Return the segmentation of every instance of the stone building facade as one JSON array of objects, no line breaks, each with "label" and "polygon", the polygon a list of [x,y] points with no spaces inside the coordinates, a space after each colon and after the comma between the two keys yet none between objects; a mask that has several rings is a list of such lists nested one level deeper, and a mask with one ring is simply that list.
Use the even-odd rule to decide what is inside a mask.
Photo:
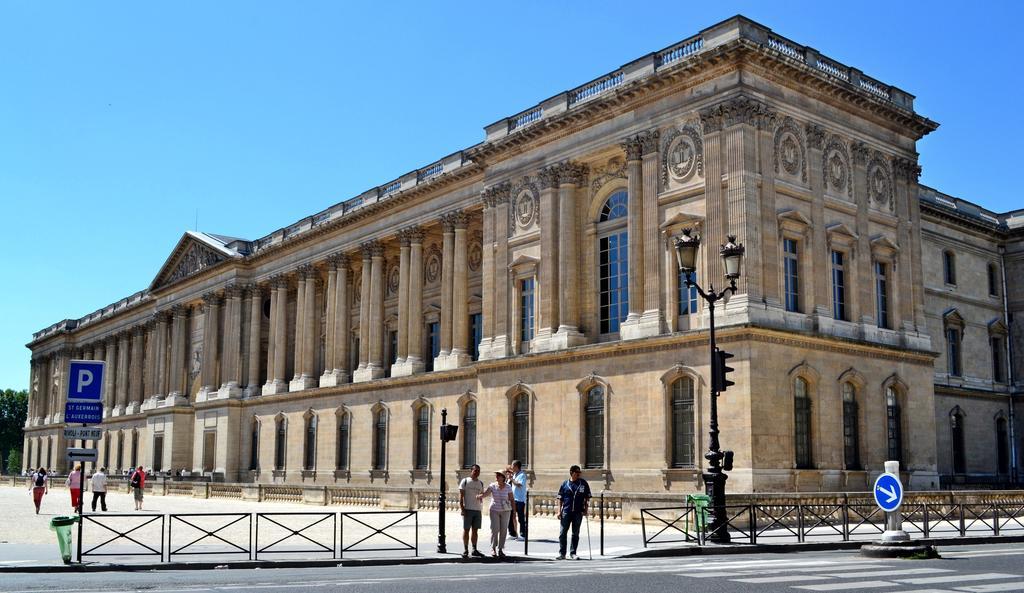
[{"label": "stone building facade", "polygon": [[[196,232],[186,233],[147,289],[80,319],[63,321],[33,335],[30,417],[25,429],[25,464],[63,468],[62,411],[68,360],[106,360],[105,438],[97,443],[102,463],[115,471],[140,464],[157,471],[187,470],[230,481],[436,488],[440,456],[437,434],[442,408],[462,429],[448,456],[453,466],[502,467],[515,457],[525,461],[535,487],[553,488],[577,462],[597,488],[626,492],[688,492],[699,488],[709,406],[707,309],[681,284],[672,242],[687,227],[702,234],[700,282],[723,285],[717,247],[733,234],[747,247],[737,293],[715,312],[720,346],[733,353],[734,384],[719,400],[723,445],[736,452],[729,491],[863,491],[887,458],[900,458],[911,488],[938,488],[942,482],[1014,480],[1017,458],[1012,398],[1019,390],[1021,335],[1010,320],[1023,303],[1021,231],[1013,214],[997,215],[919,185],[916,142],[938,125],[914,112],[912,96],[738,16],[487,127],[483,142],[253,241]],[[953,256],[956,278],[943,282],[943,259]]]}]

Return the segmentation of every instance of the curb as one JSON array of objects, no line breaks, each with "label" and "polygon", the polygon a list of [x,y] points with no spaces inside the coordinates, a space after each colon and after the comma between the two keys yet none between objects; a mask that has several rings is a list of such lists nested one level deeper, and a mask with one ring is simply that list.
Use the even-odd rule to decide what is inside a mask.
[{"label": "curb", "polygon": [[489,557],[468,559],[457,555],[453,557],[441,557],[385,558],[355,560],[349,559],[236,561],[214,562],[176,562],[140,564],[114,564],[102,563],[64,564],[0,566],[0,573],[78,573],[115,571],[120,572],[202,570],[226,569],[309,568],[360,567],[410,565],[423,565],[447,563],[500,564],[512,564],[524,562],[554,562],[550,559],[521,556],[508,556],[502,559]]},{"label": "curb", "polygon": [[[814,551],[859,550],[861,546],[873,544],[873,540],[857,541],[817,542],[778,544],[738,544],[693,546],[656,549],[650,549],[620,556],[627,559],[632,558],[681,557],[692,556],[773,553],[793,553]],[[916,543],[935,546],[972,545],[980,545],[1024,542],[1024,535],[1012,536],[984,536],[968,537],[924,538],[912,540]]]}]

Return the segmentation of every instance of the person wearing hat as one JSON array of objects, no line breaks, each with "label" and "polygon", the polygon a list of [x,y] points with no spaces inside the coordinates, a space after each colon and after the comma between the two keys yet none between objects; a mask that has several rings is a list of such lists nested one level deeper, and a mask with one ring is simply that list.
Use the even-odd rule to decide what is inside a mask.
[{"label": "person wearing hat", "polygon": [[503,549],[507,535],[508,524],[514,504],[513,491],[510,485],[506,484],[506,476],[504,471],[494,471],[496,480],[486,487],[482,493],[478,495],[478,500],[482,500],[485,495],[491,494],[491,503],[489,511],[491,535],[492,556],[505,557]]},{"label": "person wearing hat", "polygon": [[563,482],[558,492],[559,506],[558,518],[560,522],[559,551],[558,560],[565,560],[568,531],[571,529],[570,559],[578,560],[577,551],[579,540],[580,526],[587,513],[588,504],[591,497],[591,492],[588,482],[581,477],[581,468],[577,465],[572,465],[569,470],[570,479]]}]

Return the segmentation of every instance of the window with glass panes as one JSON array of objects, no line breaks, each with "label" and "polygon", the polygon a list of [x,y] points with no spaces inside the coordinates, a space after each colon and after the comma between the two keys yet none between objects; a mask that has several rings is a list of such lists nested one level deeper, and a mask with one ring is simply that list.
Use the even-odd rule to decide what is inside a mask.
[{"label": "window with glass panes", "polygon": [[681,468],[695,467],[696,462],[695,428],[694,407],[694,392],[692,379],[688,377],[677,378],[672,384],[671,409],[672,443],[672,467]]},{"label": "window with glass panes", "polygon": [[278,418],[276,422],[275,431],[275,470],[281,470],[285,469],[285,451],[287,434],[286,433],[286,421],[282,418]]},{"label": "window with glass panes", "polygon": [[603,386],[594,386],[587,391],[584,410],[585,422],[585,467],[590,468],[599,468],[604,466],[604,408],[605,394]]},{"label": "window with glass panes", "polygon": [[432,371],[434,368],[434,360],[440,353],[440,322],[428,323],[426,333],[428,357],[424,362],[426,371]]},{"label": "window with glass panes", "polygon": [[529,456],[529,437],[530,409],[529,394],[522,392],[514,397],[512,437],[512,458],[520,460],[525,468],[528,464]]},{"label": "window with glass panes", "polygon": [[336,469],[341,470],[349,470],[350,431],[351,417],[347,412],[341,415],[338,425],[336,461]]},{"label": "window with glass panes", "polygon": [[833,250],[831,253],[832,275],[832,289],[833,317],[838,320],[848,320],[846,308],[846,277],[845,256],[844,252]]},{"label": "window with glass panes", "polygon": [[398,353],[398,332],[395,330],[388,330],[388,369],[397,361]]},{"label": "window with glass panes", "polygon": [[471,360],[475,361],[479,359],[479,346],[482,339],[482,314],[478,313],[470,315],[469,323],[470,329],[470,350]]},{"label": "window with glass panes", "polygon": [[416,444],[415,469],[424,470],[429,468],[429,407],[426,405],[422,405],[417,409],[416,430]]},{"label": "window with glass panes", "polygon": [[305,425],[304,460],[304,470],[315,470],[316,446],[317,420],[317,416],[311,414],[306,418]]},{"label": "window with glass panes", "polygon": [[877,326],[880,328],[890,328],[888,300],[888,294],[887,271],[888,267],[886,263],[876,261],[874,265],[875,271]]},{"label": "window with glass panes", "polygon": [[464,408],[464,413],[462,421],[462,436],[463,440],[462,461],[462,466],[465,470],[471,468],[476,462],[476,439],[477,417],[477,405],[475,401],[468,401]]},{"label": "window with glass panes", "polygon": [[946,284],[956,285],[956,271],[955,256],[953,252],[949,251],[944,251],[943,256],[944,280]]},{"label": "window with glass panes", "polygon": [[807,469],[812,467],[811,446],[811,403],[808,394],[808,383],[802,378],[797,378],[794,385],[795,453],[797,468]]},{"label": "window with glass panes", "polygon": [[259,446],[260,440],[259,438],[260,424],[254,421],[252,425],[250,448],[250,459],[249,470],[254,471],[259,469]]},{"label": "window with glass panes", "polygon": [[373,469],[378,470],[386,469],[387,459],[387,411],[382,409],[376,412],[374,417],[372,461]]},{"label": "window with glass panes", "polygon": [[859,438],[858,405],[855,386],[847,382],[842,385],[844,454],[846,470],[857,470],[861,469],[859,454]]},{"label": "window with glass panes", "polygon": [[620,219],[623,226],[627,215],[627,192],[619,191],[610,196],[603,207],[599,220],[602,230],[598,245],[599,257],[599,330],[602,334],[615,333],[619,331],[620,324],[627,316],[629,307],[628,300],[628,232],[621,226],[612,222]]},{"label": "window with glass panes", "polygon": [[950,327],[946,329],[947,353],[947,366],[949,375],[958,377],[962,375],[961,358],[960,330],[957,328]]},{"label": "window with glass panes", "polygon": [[964,416],[958,407],[950,414],[952,449],[953,472],[957,474],[962,474],[966,472],[965,446],[964,423]]},{"label": "window with glass panes", "polygon": [[1001,383],[1006,381],[1006,377],[1003,354],[1004,350],[1003,341],[1001,337],[991,337],[990,341],[993,375],[993,381]]},{"label": "window with glass panes", "polygon": [[787,311],[800,312],[799,267],[799,262],[798,241],[791,239],[784,239],[783,243],[784,259],[785,306]]},{"label": "window with glass panes", "polygon": [[677,278],[678,286],[678,314],[683,315],[696,314],[698,309],[698,301],[699,295],[695,285],[697,282],[697,273],[693,272],[689,275],[693,285],[687,287],[686,280],[686,274],[680,271]]},{"label": "window with glass panes", "polygon": [[989,264],[987,268],[988,284],[988,291],[990,296],[996,296],[999,294],[998,289],[998,270],[996,264]]},{"label": "window with glass panes", "polygon": [[527,343],[534,338],[535,306],[535,282],[533,278],[529,278],[520,280],[520,338],[522,343]]},{"label": "window with glass panes", "polygon": [[886,410],[887,432],[887,448],[888,460],[902,461],[902,431],[901,408],[896,390],[892,387],[886,388]]}]

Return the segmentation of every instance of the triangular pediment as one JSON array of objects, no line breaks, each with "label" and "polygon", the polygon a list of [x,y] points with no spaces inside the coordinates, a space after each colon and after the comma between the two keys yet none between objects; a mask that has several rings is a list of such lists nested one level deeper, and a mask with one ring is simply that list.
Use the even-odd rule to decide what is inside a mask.
[{"label": "triangular pediment", "polygon": [[241,257],[239,253],[227,247],[219,238],[200,232],[188,231],[182,237],[155,277],[150,286],[151,291],[171,285],[201,272],[229,259]]}]

